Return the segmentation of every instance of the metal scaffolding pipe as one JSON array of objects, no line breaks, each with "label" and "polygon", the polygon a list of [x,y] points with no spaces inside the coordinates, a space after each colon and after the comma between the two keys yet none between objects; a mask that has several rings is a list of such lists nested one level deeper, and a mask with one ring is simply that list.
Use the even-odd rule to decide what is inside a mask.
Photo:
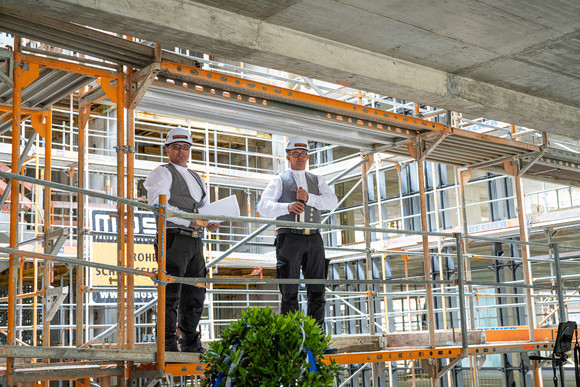
[{"label": "metal scaffolding pipe", "polygon": [[[157,211],[154,206],[141,202],[130,200],[112,195],[106,194],[101,192],[78,188],[70,185],[53,182],[47,179],[43,180],[33,178],[33,177],[15,174],[3,171],[0,171],[0,177],[19,180],[20,181],[40,185],[65,191],[73,192],[93,197],[129,205],[149,211]],[[45,179],[48,172],[48,167],[45,163]],[[49,160],[47,155],[47,161]],[[47,142],[48,144],[48,137]],[[45,224],[46,226],[46,219]]]},{"label": "metal scaffolding pipe", "polygon": [[337,204],[336,208],[331,211],[327,214],[325,216],[321,223],[325,223],[337,210],[346,200],[358,187],[362,182],[362,180],[359,180],[343,197]]},{"label": "metal scaffolding pipe", "polygon": [[553,243],[552,247],[554,255],[554,262],[556,278],[556,288],[558,299],[558,313],[560,322],[566,322],[567,320],[564,302],[563,287],[563,283],[562,279],[560,262],[559,253],[559,247],[557,243]]},{"label": "metal scaffolding pipe", "polygon": [[[78,147],[78,188],[85,188],[85,164],[86,126],[88,123],[88,116],[90,113],[90,105],[79,105]],[[80,346],[84,342],[83,335],[83,326],[84,320],[83,316],[84,304],[84,291],[83,293],[85,275],[84,268],[79,266],[76,271],[76,314],[76,347]],[[77,197],[77,259],[84,260],[84,242],[85,240],[83,231],[85,223],[85,195],[79,194]]]},{"label": "metal scaffolding pipe", "polygon": [[[285,226],[290,227],[300,226],[306,228],[317,228],[331,230],[336,229],[340,230],[363,231],[368,231],[380,233],[408,235],[427,235],[437,237],[445,237],[453,240],[453,233],[443,232],[426,232],[410,230],[403,230],[373,227],[364,227],[340,225],[330,225],[314,223],[285,221],[252,217],[232,217],[216,215],[211,215],[212,219],[224,221],[249,222],[261,224]],[[141,202],[126,199],[86,189],[81,189],[69,185],[36,179],[32,177],[14,174],[8,172],[0,171],[0,177],[15,179],[21,181],[50,187],[72,192],[80,193],[99,198],[129,205],[139,208],[155,212],[156,208],[154,206]],[[533,242],[514,241],[510,239],[496,238],[477,237],[470,235],[464,235],[464,239],[479,239],[493,242],[510,243],[542,247],[548,249],[550,245]],[[174,212],[170,215],[185,219],[194,220],[205,220],[207,216],[191,213]],[[386,250],[389,252],[400,254],[406,252]],[[579,248],[570,246],[570,248]],[[412,251],[408,254],[414,254]]]},{"label": "metal scaffolding pipe", "polygon": [[[134,190],[135,184],[135,155],[134,151],[135,145],[135,110],[128,106],[127,115],[127,146],[129,150],[127,154],[127,199],[133,200],[135,196]],[[127,315],[127,349],[135,349],[135,329],[134,325],[135,313],[134,308],[135,298],[134,294],[135,280],[134,276],[129,274],[126,279],[127,287],[126,313]],[[127,247],[126,262],[128,268],[134,268],[134,253],[135,249],[134,242],[134,214],[135,210],[133,206],[127,206],[127,222],[126,226],[127,232]]]},{"label": "metal scaffolding pipe", "polygon": [[[17,171],[21,170],[23,163],[23,159],[25,159],[33,145],[35,141],[37,133],[35,130],[32,130],[28,138],[25,146],[20,157],[19,164]],[[11,191],[11,187],[10,180],[6,180],[7,185],[0,199],[0,209],[4,205]]]},{"label": "metal scaffolding pipe", "polygon": [[0,247],[0,252],[2,252],[23,257],[29,257],[37,259],[41,259],[48,262],[57,262],[69,265],[75,265],[94,268],[98,268],[106,270],[120,271],[124,273],[144,276],[152,278],[157,278],[157,275],[148,271],[135,269],[131,269],[123,267],[96,262],[80,260],[76,257],[57,256],[29,251],[19,250],[10,248]]},{"label": "metal scaffolding pipe", "polygon": [[[499,242],[503,243],[510,244],[525,246],[532,246],[545,248],[549,248],[549,245],[545,243],[532,242],[525,240],[517,240],[498,238],[479,236],[475,236],[464,232],[464,238],[470,240],[475,240],[491,242]],[[578,249],[578,246],[567,246],[571,249]],[[564,246],[560,246],[560,248],[564,248]]]},{"label": "metal scaffolding pipe", "polygon": [[[363,208],[363,220],[365,227],[369,227],[370,218],[368,200],[368,186],[367,177],[368,163],[371,162],[368,155],[363,157],[364,162],[362,165],[362,174],[361,178],[362,186]],[[373,280],[371,243],[371,231],[364,231],[365,250],[366,250],[365,256],[366,278]],[[366,288],[369,295],[368,301],[369,319],[371,320],[369,323],[370,334],[375,335],[376,331],[374,323],[374,305],[372,293],[374,289],[371,284]]]},{"label": "metal scaffolding pipe", "polygon": [[160,214],[157,219],[158,241],[157,247],[158,267],[159,276],[158,289],[158,307],[157,330],[157,370],[165,370],[165,337],[166,323],[165,319],[166,303],[166,286],[167,281],[166,276],[166,237],[166,212],[165,207],[167,203],[166,195],[159,195],[159,212]]},{"label": "metal scaffolding pipe", "polygon": [[[15,66],[13,73],[13,100],[12,133],[12,170],[15,174],[19,172],[18,166],[20,165],[19,151],[20,137],[21,111],[23,75],[20,66]],[[18,256],[11,254],[9,262],[8,295],[7,332],[7,345],[14,345],[16,340],[16,310],[17,298],[16,287],[18,279],[18,267],[19,261]],[[19,180],[11,180],[10,232],[10,248],[17,248],[18,244],[18,204],[19,184]],[[7,358],[6,366],[7,380],[11,385],[14,372],[14,358]],[[14,54],[14,59],[17,63],[20,62],[20,38],[16,36],[14,38],[15,45]]]},{"label": "metal scaffolding pipe", "polygon": [[[362,158],[364,162],[361,167],[361,174],[363,205],[363,219],[365,227],[370,227],[370,221],[367,173],[369,168],[368,164],[373,162],[369,155],[363,155]],[[374,287],[371,283],[366,288],[368,292],[367,304],[369,323],[369,332],[372,336],[376,334],[375,320],[374,299],[373,293]],[[365,231],[364,235],[366,254],[365,263],[366,279],[373,279],[372,261],[371,242],[371,231]],[[371,368],[372,386],[379,386],[379,371],[377,363],[373,363]]]},{"label": "metal scaffolding pipe", "polygon": [[[520,240],[524,242],[528,242],[528,236],[523,199],[523,195],[524,195],[520,176],[514,176],[515,181],[518,212],[518,218],[520,230]],[[530,342],[535,340],[535,334],[534,330],[536,325],[535,316],[535,310],[531,295],[531,288],[527,287],[525,291],[525,298],[527,307],[528,325]],[[522,269],[524,273],[524,280],[526,285],[532,285],[531,266],[528,259],[530,254],[529,249],[529,245],[522,245],[521,251],[523,260]],[[537,369],[535,369],[536,379],[538,376]]]},{"label": "metal scaffolding pipe", "polygon": [[[45,183],[51,182],[52,178],[52,110],[47,118],[45,144],[45,164],[44,177],[46,181]],[[47,252],[48,247],[46,242],[48,233],[52,230],[52,190],[48,186],[44,191],[44,245],[45,246],[44,251]],[[45,261],[43,265],[43,285],[45,288],[50,286],[50,279],[53,266],[49,261]],[[42,333],[43,341],[42,346],[46,347],[50,346],[50,322],[43,318]],[[47,382],[43,386],[48,387]]]},{"label": "metal scaffolding pipe", "polygon": [[[424,261],[425,279],[428,280],[431,278],[431,265],[429,251],[428,232],[428,221],[426,211],[426,199],[425,184],[424,167],[425,161],[421,160],[417,160],[418,170],[418,175],[420,194],[421,220],[422,230],[425,234],[422,235],[423,243],[423,255]],[[435,349],[435,334],[433,306],[432,285],[427,284],[426,293],[426,301],[428,313],[429,346]],[[438,384],[435,378],[434,383]]]},{"label": "metal scaffolding pipe", "polygon": [[458,271],[457,269],[458,277],[458,284],[459,308],[462,340],[463,356],[467,356],[468,343],[467,334],[467,315],[465,305],[465,285],[464,281],[465,271],[461,248],[463,241],[462,235],[459,232],[456,236],[457,255]]},{"label": "metal scaffolding pipe", "polygon": [[[117,130],[117,196],[121,197],[125,197],[125,133],[124,127],[125,123],[124,104],[125,91],[124,84],[124,73],[117,75],[115,93],[116,91],[116,116],[117,120],[116,124]],[[126,339],[125,322],[125,275],[121,272],[117,272],[117,323],[118,327],[117,334],[117,342],[120,348],[125,348]],[[125,241],[125,207],[123,203],[118,203],[117,208],[117,266],[126,266]]]}]

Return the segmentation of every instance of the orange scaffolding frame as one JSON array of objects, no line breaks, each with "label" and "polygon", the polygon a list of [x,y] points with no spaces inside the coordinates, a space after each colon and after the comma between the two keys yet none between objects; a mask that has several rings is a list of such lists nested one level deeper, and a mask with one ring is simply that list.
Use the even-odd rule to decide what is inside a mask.
[{"label": "orange scaffolding frame", "polygon": [[[100,78],[100,86],[107,96],[117,107],[117,183],[119,197],[133,199],[134,153],[134,107],[159,70],[164,70],[176,76],[190,79],[200,87],[209,87],[215,94],[214,86],[223,89],[222,98],[237,99],[232,93],[242,92],[254,99],[254,103],[260,103],[259,98],[288,102],[307,107],[324,107],[328,119],[339,121],[345,120],[367,129],[393,134],[404,139],[408,154],[417,160],[422,170],[428,149],[418,150],[413,145],[425,138],[434,138],[436,142],[451,134],[513,148],[521,152],[541,152],[543,147],[475,133],[468,133],[439,123],[353,104],[209,71],[190,66],[159,60],[143,73],[105,70],[82,64],[21,53],[19,39],[15,39],[14,59],[17,65],[14,70],[13,102],[11,107],[0,106],[0,111],[12,112],[12,165],[19,165],[19,153],[20,125],[25,115],[30,116],[33,128],[46,139],[45,180],[51,180],[51,142],[52,112],[21,108],[22,91],[38,77],[40,66]],[[376,352],[339,354],[331,357],[339,364],[352,364],[421,359],[455,358],[489,352],[488,346],[470,346],[467,354],[462,347],[434,348],[433,313],[432,304],[429,314],[430,348],[380,351]],[[486,331],[489,342],[520,341],[525,343],[498,344],[497,348],[509,350],[547,350],[555,336],[554,329],[538,329],[531,325],[510,330]],[[133,285],[133,275],[119,272],[117,277],[118,301],[117,343],[120,350],[134,350],[133,320],[134,300],[132,293],[125,299],[125,283],[130,290]],[[133,209],[119,202],[118,209],[117,266],[132,267],[133,230],[131,221],[125,224],[126,215],[131,216]],[[142,364],[139,369],[155,368],[159,371],[176,375],[199,375],[205,369],[200,363],[166,364],[163,335],[157,340],[156,364]],[[15,325],[19,257],[10,253],[8,301],[8,347],[16,344]],[[11,183],[10,248],[17,249],[19,180],[12,179]],[[79,106],[79,189],[84,182],[84,133],[90,112],[90,104]],[[82,326],[82,296],[77,307],[77,347],[83,343]],[[7,356],[6,378],[9,384],[15,384],[14,356]],[[423,231],[427,231],[424,188],[421,192],[421,213]],[[84,228],[84,200],[80,194],[78,229]],[[43,346],[49,346],[49,322],[43,321]],[[159,311],[164,309],[164,286],[159,284]],[[162,260],[157,278],[160,282],[166,282]],[[47,187],[44,206],[50,212],[50,188]],[[84,275],[77,277],[77,291],[83,292]],[[45,261],[45,283],[49,283],[50,263]],[[164,314],[159,312],[159,329],[163,332]],[[46,216],[45,234],[51,229],[50,216]],[[78,259],[83,259],[83,244],[78,244]],[[424,264],[429,265],[429,249],[425,248]],[[506,163],[506,169],[517,175],[519,168],[509,169]],[[122,233],[126,228],[128,236],[126,245]],[[123,377],[130,378],[130,368],[126,369]],[[525,225],[522,217],[519,228],[524,231]],[[159,231],[163,232],[163,223],[160,216]],[[423,237],[424,246],[428,245],[427,237]],[[124,361],[119,360],[117,365],[124,367]],[[127,142],[125,145],[125,128],[127,132]]]}]

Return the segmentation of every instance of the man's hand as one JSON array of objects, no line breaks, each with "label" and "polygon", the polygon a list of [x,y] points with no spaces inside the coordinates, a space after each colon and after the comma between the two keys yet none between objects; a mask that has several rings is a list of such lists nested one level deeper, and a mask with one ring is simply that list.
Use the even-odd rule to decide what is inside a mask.
[{"label": "man's hand", "polygon": [[208,220],[204,219],[198,219],[196,220],[190,221],[189,227],[194,229],[203,227],[207,226],[208,222]]},{"label": "man's hand", "polygon": [[207,224],[206,229],[211,232],[213,232],[220,228],[220,223],[218,222],[211,222]]},{"label": "man's hand", "polygon": [[296,191],[298,201],[303,201],[305,204],[308,200],[309,196],[307,191],[301,188],[298,188]]},{"label": "man's hand", "polygon": [[190,221],[189,227],[194,229],[198,229],[204,227],[208,225],[208,220],[202,219],[198,219],[196,220]]},{"label": "man's hand", "polygon": [[297,201],[288,205],[288,208],[289,212],[297,214],[304,212],[304,203],[302,203],[298,201]]}]

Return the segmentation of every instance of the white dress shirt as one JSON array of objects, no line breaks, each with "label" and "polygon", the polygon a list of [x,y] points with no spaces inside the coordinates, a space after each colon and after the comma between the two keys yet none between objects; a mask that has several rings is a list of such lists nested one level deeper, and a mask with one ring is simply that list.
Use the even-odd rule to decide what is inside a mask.
[{"label": "white dress shirt", "polygon": [[[258,207],[258,211],[261,216],[272,218],[276,218],[290,213],[288,209],[289,203],[279,203],[278,201],[282,194],[283,184],[280,175],[276,175],[270,182],[262,194]],[[338,202],[337,197],[322,176],[317,176],[318,180],[318,184],[319,196],[308,192],[308,200],[305,204],[319,210],[331,210],[335,208]],[[308,186],[304,170],[298,171],[290,169],[292,173],[297,186],[302,188],[308,191]]]},{"label": "white dress shirt", "polygon": [[[172,183],[172,176],[170,171],[165,166],[159,166],[151,172],[143,184],[147,191],[148,203],[151,205],[159,203],[159,195],[165,194],[169,203],[170,195],[170,191]],[[202,189],[197,181],[186,168],[172,163],[172,164],[182,176],[187,184],[192,198],[199,202],[203,193]],[[190,220],[174,217],[170,217],[166,220],[185,227],[189,227]],[[209,196],[207,193],[200,206],[201,208],[209,203]],[[172,211],[184,212],[178,208],[167,204],[167,208]],[[205,187],[205,180],[200,176],[202,181]]]}]

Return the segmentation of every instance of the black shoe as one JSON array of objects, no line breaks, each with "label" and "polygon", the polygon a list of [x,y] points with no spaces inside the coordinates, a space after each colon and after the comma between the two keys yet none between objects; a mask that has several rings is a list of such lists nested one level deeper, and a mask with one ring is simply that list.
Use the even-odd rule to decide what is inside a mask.
[{"label": "black shoe", "polygon": [[166,341],[165,346],[165,352],[179,352],[179,348],[178,347],[177,342],[174,338],[174,340],[170,340]]},{"label": "black shoe", "polygon": [[206,350],[201,346],[200,346],[194,345],[196,346],[181,346],[181,352],[196,353],[205,354]]},{"label": "black shoe", "polygon": [[180,347],[182,352],[197,353],[205,354],[205,350],[203,347],[201,340],[201,336],[199,332],[196,332],[192,335],[187,337],[183,336],[179,339]]},{"label": "black shoe", "polygon": [[338,349],[335,347],[326,347],[324,353],[326,355],[332,354],[336,354],[338,353]]}]

